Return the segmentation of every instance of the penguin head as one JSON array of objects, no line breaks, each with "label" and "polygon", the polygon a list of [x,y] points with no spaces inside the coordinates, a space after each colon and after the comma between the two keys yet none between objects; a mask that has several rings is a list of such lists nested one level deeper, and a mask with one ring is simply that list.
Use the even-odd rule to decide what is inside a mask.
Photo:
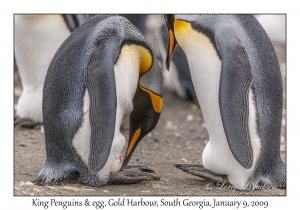
[{"label": "penguin head", "polygon": [[133,99],[133,105],[134,107],[132,112],[130,115],[130,127],[129,140],[128,145],[123,163],[121,170],[125,168],[129,161],[137,145],[142,138],[151,131],[153,130],[157,123],[161,112],[163,103],[162,98],[162,73],[157,61],[153,53],[151,53],[152,63],[151,68],[145,73],[140,77],[138,86],[135,95]]},{"label": "penguin head", "polygon": [[175,51],[178,44],[177,40],[175,36],[175,31],[177,35],[178,32],[186,31],[186,29],[193,28],[191,29],[195,30],[192,24],[197,24],[197,21],[201,15],[183,15],[185,14],[180,15],[168,14],[169,15],[164,15],[166,24],[168,29],[169,36],[169,40],[168,51],[166,61],[166,68],[169,69],[170,64],[174,51]]},{"label": "penguin head", "polygon": [[170,63],[172,59],[172,56],[178,44],[176,39],[175,36],[174,31],[174,27],[175,15],[167,14],[169,15],[164,15],[166,24],[168,29],[169,37],[168,54],[167,53],[166,64],[166,68],[169,70]]}]

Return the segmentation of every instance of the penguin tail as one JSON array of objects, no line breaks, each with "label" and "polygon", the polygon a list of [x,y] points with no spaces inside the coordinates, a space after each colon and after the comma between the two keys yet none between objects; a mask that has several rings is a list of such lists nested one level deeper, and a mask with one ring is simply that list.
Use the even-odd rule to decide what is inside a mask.
[{"label": "penguin tail", "polygon": [[80,176],[79,172],[78,172],[75,170],[70,170],[66,171],[62,170],[55,170],[54,168],[46,167],[39,172],[38,177],[37,179],[32,182],[36,184],[36,185],[40,185],[43,186],[48,185],[52,185],[59,184],[64,181],[65,182],[76,182],[76,181]]},{"label": "penguin tail", "polygon": [[273,175],[272,177],[272,181],[274,186],[280,188],[285,188],[286,186],[286,164],[283,162],[282,161],[274,171],[272,175]]},{"label": "penguin tail", "polygon": [[279,188],[285,188],[286,186],[286,164],[282,161],[280,159],[280,162],[277,162],[275,166],[276,167],[272,167],[273,169],[267,173],[268,172],[263,172],[259,174],[261,175],[256,175],[254,179],[251,180],[253,181],[248,182],[248,184],[245,189],[248,190],[262,189]]}]

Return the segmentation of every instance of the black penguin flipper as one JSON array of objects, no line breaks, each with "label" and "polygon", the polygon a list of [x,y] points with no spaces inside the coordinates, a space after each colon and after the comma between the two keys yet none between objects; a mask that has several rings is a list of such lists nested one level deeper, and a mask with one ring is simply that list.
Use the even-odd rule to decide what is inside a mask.
[{"label": "black penguin flipper", "polygon": [[116,48],[113,41],[107,40],[104,42],[100,43],[98,47],[92,53],[85,71],[85,82],[90,98],[90,119],[91,131],[90,148],[89,161],[88,165],[90,172],[95,173],[101,170],[106,163],[110,153],[114,136],[117,104],[115,80],[114,73],[114,60],[116,56]]},{"label": "black penguin flipper", "polygon": [[250,136],[248,123],[249,115],[249,92],[253,77],[251,70],[249,59],[245,50],[239,43],[237,39],[236,41],[232,36],[227,39],[225,44],[221,47],[222,61],[222,67],[219,91],[219,99],[220,109],[223,125],[229,146],[232,153],[235,158],[244,168],[248,169],[252,167],[253,163],[253,151]]}]

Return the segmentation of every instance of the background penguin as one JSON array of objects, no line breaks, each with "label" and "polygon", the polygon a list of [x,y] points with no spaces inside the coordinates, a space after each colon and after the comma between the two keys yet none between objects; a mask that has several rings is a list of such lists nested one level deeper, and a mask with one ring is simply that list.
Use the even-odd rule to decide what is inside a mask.
[{"label": "background penguin", "polygon": [[275,15],[255,15],[255,17],[259,22],[265,30],[272,42],[273,43],[275,43],[285,45],[286,38],[286,34],[285,30],[286,26],[286,15],[282,14],[277,14]]},{"label": "background penguin", "polygon": [[[191,100],[198,105],[197,97],[193,85],[186,57],[184,53],[179,46],[173,55],[174,59],[170,64],[170,72],[163,69],[164,85],[165,88],[175,93],[179,97],[185,99]],[[167,53],[168,45],[168,41],[167,28],[164,22],[164,19],[162,15],[148,15],[146,22],[146,26],[145,35],[148,40],[153,48],[158,59],[161,67],[165,69],[165,60]]]},{"label": "background penguin", "polygon": [[286,167],[280,157],[280,132],[282,116],[282,82],[277,57],[271,42],[264,30],[255,18],[251,15],[166,15],[166,22],[169,29],[170,40],[167,67],[178,42],[186,54],[191,71],[192,78],[209,135],[210,139],[205,148],[202,155],[203,166],[196,164],[178,164],[177,167],[187,172],[216,182],[221,181],[228,181],[238,189],[253,189],[259,184],[275,187],[286,187]]},{"label": "background penguin", "polygon": [[[126,167],[129,160],[138,142],[149,132],[154,128],[159,118],[162,107],[162,74],[152,50],[149,44],[136,28],[125,18],[118,16],[99,15],[92,18],[74,31],[59,48],[51,62],[45,80],[43,92],[43,110],[46,150],[46,163],[35,183],[42,185],[51,184],[80,177],[83,183],[93,186],[100,186],[109,183],[131,183],[146,180],[157,179],[152,170],[143,165],[131,166]],[[119,132],[123,116],[130,113],[130,129],[128,146],[124,158],[122,154],[125,144],[125,137]]]},{"label": "background penguin", "polygon": [[15,125],[19,125],[25,127],[32,127],[43,122],[42,113],[42,92],[45,76],[51,60],[56,51],[61,44],[70,34],[74,29],[86,21],[88,17],[85,15],[75,15],[68,14],[64,15],[14,15],[15,37],[15,58],[20,78],[22,84],[23,90],[17,103]]}]

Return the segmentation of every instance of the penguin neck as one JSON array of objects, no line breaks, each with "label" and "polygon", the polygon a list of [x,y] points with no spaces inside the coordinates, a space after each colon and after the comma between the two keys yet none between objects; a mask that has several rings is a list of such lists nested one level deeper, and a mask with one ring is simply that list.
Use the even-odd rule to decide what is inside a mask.
[{"label": "penguin neck", "polygon": [[[192,28],[189,23],[185,24],[184,30],[182,30],[183,24],[177,19],[174,24],[175,35],[178,42],[181,47],[186,54],[193,82],[197,96],[203,115],[204,119],[207,124],[207,128],[210,134],[213,133],[219,133],[212,131],[219,126],[222,126],[221,123],[219,105],[219,86],[221,70],[221,65],[222,63],[217,54],[217,52],[209,38],[204,34],[193,29]],[[220,124],[218,126],[215,124]]]},{"label": "penguin neck", "polygon": [[132,62],[136,63],[136,65],[138,68],[139,74],[139,78],[144,74],[151,68],[152,64],[152,58],[151,53],[147,49],[142,46],[141,46],[134,44],[129,44],[131,45],[125,44],[127,45],[123,45],[121,51],[121,55],[123,54],[131,58]]}]

